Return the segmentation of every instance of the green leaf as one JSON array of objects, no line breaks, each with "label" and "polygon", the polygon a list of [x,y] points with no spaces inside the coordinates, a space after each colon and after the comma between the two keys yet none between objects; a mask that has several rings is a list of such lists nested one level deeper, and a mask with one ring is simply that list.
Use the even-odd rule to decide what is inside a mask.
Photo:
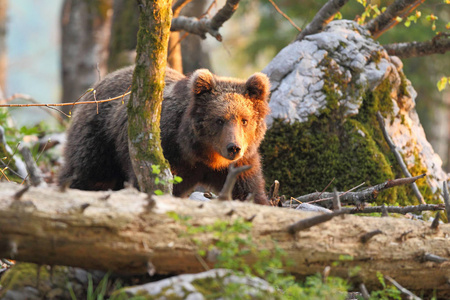
[{"label": "green leaf", "polygon": [[161,190],[157,189],[159,190],[155,190],[154,192],[156,195],[160,195],[159,196],[164,194]]},{"label": "green leaf", "polygon": [[180,177],[181,176],[174,175],[173,180],[175,184],[180,183],[184,180]]},{"label": "green leaf", "polygon": [[160,166],[158,165],[153,165],[151,166],[152,168],[152,173],[157,175],[160,174],[161,170],[160,171]]},{"label": "green leaf", "polygon": [[450,77],[443,77],[438,81],[437,86],[438,90],[441,91],[445,89],[447,85],[449,78]]}]

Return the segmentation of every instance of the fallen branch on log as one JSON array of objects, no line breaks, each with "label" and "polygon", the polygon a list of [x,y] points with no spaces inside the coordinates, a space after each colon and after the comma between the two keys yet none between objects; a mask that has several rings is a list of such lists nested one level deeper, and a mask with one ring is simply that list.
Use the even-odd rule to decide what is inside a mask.
[{"label": "fallen branch on log", "polygon": [[[399,164],[402,171],[404,175],[405,176],[410,178],[412,176],[407,167],[403,159],[396,146],[393,142],[386,129],[385,125],[384,120],[380,112],[378,111],[376,115],[379,124],[386,142],[388,144],[396,159]],[[415,182],[411,182],[411,186],[415,195],[421,204],[426,204],[423,197],[420,192]]]},{"label": "fallen branch on log", "polygon": [[[425,177],[425,173],[421,175],[409,178],[401,178],[387,181],[383,183],[368,188],[361,191],[355,192],[346,192],[339,194],[340,201],[345,205],[358,205],[364,202],[370,202],[375,200],[381,191],[392,187],[409,184],[421,178]],[[331,204],[334,194],[329,192],[323,193],[317,192],[295,198],[301,203],[306,202],[312,202],[320,204],[322,206],[327,206]],[[290,206],[290,201],[284,202],[284,206]],[[321,194],[323,198],[317,199],[320,194]]]},{"label": "fallen branch on log", "polygon": [[[273,251],[277,248],[283,250],[294,264],[285,267],[287,271],[303,276],[323,271],[324,267],[333,265],[330,275],[348,278],[348,272],[358,266],[360,270],[357,276],[350,279],[356,283],[364,282],[369,289],[378,285],[377,271],[390,276],[410,291],[435,291],[440,298],[450,296],[450,287],[447,283],[449,276],[450,262],[445,260],[440,263],[424,261],[425,253],[450,260],[450,225],[441,223],[438,230],[432,230],[427,222],[391,218],[379,218],[344,215],[293,234],[289,233],[288,227],[303,219],[314,217],[320,214],[232,201],[214,201],[202,203],[200,207],[197,202],[165,196],[151,198],[133,189],[126,189],[115,192],[95,192],[72,190],[62,193],[56,187],[42,188],[31,187],[17,200],[12,199],[22,187],[16,184],[3,182],[0,186],[0,257],[43,264],[75,266],[88,269],[108,270],[123,274],[147,273],[150,265],[158,274],[173,274],[202,272],[206,263],[210,268],[214,265],[205,254],[203,265],[198,259],[198,247],[192,240],[201,241],[206,250],[217,242],[217,238],[209,232],[200,231],[187,235],[187,228],[207,227],[218,221],[251,220],[252,225],[250,233],[255,249]],[[361,236],[377,230],[384,232],[361,243]],[[353,258],[335,265],[343,255]],[[251,262],[257,259],[251,251],[247,260]]]}]

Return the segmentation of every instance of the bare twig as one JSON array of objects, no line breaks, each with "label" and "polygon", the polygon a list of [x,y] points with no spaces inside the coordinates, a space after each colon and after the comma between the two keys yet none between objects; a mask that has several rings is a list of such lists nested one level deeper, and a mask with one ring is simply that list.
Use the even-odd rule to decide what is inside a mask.
[{"label": "bare twig", "polygon": [[408,290],[402,286],[392,278],[386,275],[383,277],[390,282],[399,290],[404,294],[411,298],[410,299],[416,300],[420,300],[422,299],[418,297]]},{"label": "bare twig", "polygon": [[437,35],[431,40],[423,42],[415,42],[417,41],[406,43],[398,43],[383,45],[388,54],[397,56],[401,58],[405,58],[425,56],[433,54],[443,54],[450,50],[450,34],[441,33]]},{"label": "bare twig", "polygon": [[179,14],[182,8],[186,5],[192,1],[193,0],[179,0],[175,2],[172,7],[173,17],[177,17]]},{"label": "bare twig", "polygon": [[232,200],[232,191],[236,182],[238,175],[243,172],[248,170],[253,166],[247,165],[235,168],[232,163],[229,168],[228,174],[226,180],[222,189],[220,193],[219,194],[218,199],[223,201],[228,200]]},{"label": "bare twig", "polygon": [[444,181],[443,184],[444,194],[443,198],[444,198],[445,207],[447,218],[447,222],[450,223],[450,199],[448,186],[447,181]]},{"label": "bare twig", "polygon": [[340,210],[342,211],[338,211],[327,214],[323,214],[306,219],[303,219],[289,226],[287,229],[289,233],[294,234],[299,231],[304,230],[328,221],[337,216],[342,215],[348,213],[345,211]]},{"label": "bare twig", "polygon": [[279,14],[280,14],[286,19],[290,22],[290,24],[300,32],[302,31],[300,27],[299,27],[282,11],[276,4],[273,0],[268,0]]},{"label": "bare twig", "polygon": [[[334,192],[333,194],[329,193],[325,193],[328,195],[332,195],[325,198],[321,198],[319,199],[306,202],[306,203],[311,204],[319,202],[321,202],[335,198],[334,197]],[[365,184],[365,182],[362,183],[352,188],[351,189],[340,194],[339,196],[343,196],[349,193]],[[325,192],[323,191],[316,197],[318,198]]]},{"label": "bare twig", "polygon": [[63,103],[43,104],[42,103],[26,104],[0,104],[0,107],[49,107],[47,108],[53,107],[66,106],[70,106],[88,104],[94,104],[98,105],[100,103],[104,103],[120,99],[122,99],[126,96],[130,95],[131,93],[132,92],[127,92],[123,94],[122,95],[107,99],[94,101],[87,101],[77,102]]},{"label": "bare twig", "polygon": [[361,213],[383,213],[384,209],[388,213],[393,213],[404,214],[417,212],[428,211],[440,211],[444,210],[443,204],[420,204],[422,205],[407,206],[403,207],[397,206],[386,206],[384,205],[380,206],[366,207],[362,209],[352,208],[343,208],[344,210],[348,210],[350,214]]},{"label": "bare twig", "polygon": [[178,31],[183,30],[190,33],[198,35],[203,38],[206,38],[206,33],[208,33],[214,37],[219,41],[222,41],[222,37],[218,30],[235,12],[239,4],[239,0],[227,0],[224,6],[210,19],[205,16],[199,19],[193,17],[189,17],[181,16],[173,19],[171,26],[171,31]]},{"label": "bare twig", "polygon": [[[376,199],[379,193],[383,190],[397,186],[409,184],[421,178],[425,177],[425,173],[421,175],[409,178],[401,178],[387,181],[383,183],[368,188],[361,191],[355,192],[348,192],[340,194],[341,203],[350,204],[356,204],[361,203],[364,201],[372,201]],[[319,193],[317,192],[296,198],[299,202],[312,203],[319,203],[324,206],[330,204],[330,202],[333,198],[333,193],[325,193],[322,195],[324,198],[316,200],[310,201],[316,198]]]},{"label": "bare twig", "polygon": [[329,0],[318,12],[314,17],[312,21],[306,27],[296,38],[297,42],[298,41],[302,40],[305,36],[317,33],[323,30],[323,27],[327,25],[334,17],[335,14],[339,12],[339,11],[349,0]]},{"label": "bare twig", "polygon": [[[402,157],[397,148],[393,142],[386,129],[384,122],[384,120],[380,112],[378,111],[376,115],[381,129],[384,137],[386,141],[398,162],[403,173],[406,177],[412,177],[412,176],[407,167]],[[415,195],[421,204],[426,204],[426,203],[417,186],[415,182],[411,182],[411,186]]]},{"label": "bare twig", "polygon": [[426,0],[396,0],[395,2],[388,6],[386,10],[374,19],[370,21],[365,25],[366,29],[370,31],[374,39],[378,38],[381,35],[386,31],[390,29],[399,23],[397,17],[405,18],[408,15],[421,4]]},{"label": "bare twig", "polygon": [[[21,99],[29,102],[33,104],[41,104],[36,100],[29,95],[18,93],[14,93],[11,97],[4,99],[0,99],[0,105],[5,104],[12,101],[16,99]],[[61,125],[66,126],[66,122],[65,121],[60,115],[52,113],[42,108],[47,113],[58,121]],[[61,113],[62,112],[56,109],[55,110]],[[55,108],[49,107],[47,107],[53,109]],[[62,114],[66,115],[65,113]]]}]

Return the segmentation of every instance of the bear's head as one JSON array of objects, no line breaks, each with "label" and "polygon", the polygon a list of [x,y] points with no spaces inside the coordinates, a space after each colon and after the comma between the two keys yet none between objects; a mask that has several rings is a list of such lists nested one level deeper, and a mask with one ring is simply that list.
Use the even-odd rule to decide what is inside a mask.
[{"label": "bear's head", "polygon": [[189,85],[191,93],[191,100],[188,111],[195,138],[195,148],[202,153],[201,158],[206,164],[215,169],[227,168],[233,162],[247,156],[256,154],[266,130],[265,117],[269,113],[268,100],[270,89],[270,84],[266,75],[262,73],[254,73],[247,81],[236,79],[216,76],[206,69],[201,69],[194,72],[190,78]]}]

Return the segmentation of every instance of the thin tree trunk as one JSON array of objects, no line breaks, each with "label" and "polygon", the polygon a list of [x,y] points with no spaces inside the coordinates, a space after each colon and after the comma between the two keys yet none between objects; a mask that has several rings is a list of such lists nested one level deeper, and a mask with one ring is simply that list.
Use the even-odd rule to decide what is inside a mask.
[{"label": "thin tree trunk", "polygon": [[0,98],[3,98],[6,88],[7,63],[7,49],[6,45],[7,23],[8,0],[0,0]]},{"label": "thin tree trunk", "polygon": [[[181,47],[182,59],[183,71],[186,73],[190,73],[200,68],[204,68],[208,69],[212,71],[212,69],[209,52],[206,49],[204,41],[201,37],[197,35],[190,34],[185,37],[181,42]],[[186,6],[183,10],[183,15],[189,17],[199,17],[205,12],[207,1],[205,0],[196,0],[186,5]]]},{"label": "thin tree trunk", "polygon": [[[107,74],[107,69],[106,65],[108,54],[107,47],[109,43],[111,18],[112,12],[112,0],[97,0],[93,1],[83,0],[65,0],[62,10],[61,16],[62,38],[61,62],[62,66],[61,72],[62,80],[62,102],[73,102],[79,98],[83,93],[103,76]],[[67,112],[71,109],[69,105],[62,109]]]},{"label": "thin tree trunk", "polygon": [[[31,188],[19,197],[20,185],[0,182],[0,257],[9,258],[42,264],[54,264],[74,266],[89,269],[110,270],[121,274],[144,273],[153,268],[159,274],[171,274],[194,273],[204,271],[205,262],[211,268],[214,264],[210,254],[202,258],[198,255],[199,247],[207,251],[218,241],[214,232],[187,229],[206,228],[220,221],[251,220],[252,226],[249,234],[256,249],[274,251],[281,248],[292,263],[285,266],[286,270],[300,276],[304,276],[322,272],[326,266],[331,266],[331,274],[347,278],[354,283],[364,282],[370,289],[380,285],[375,273],[380,272],[393,278],[406,288],[416,291],[436,291],[438,296],[444,298],[450,296],[450,286],[447,282],[450,275],[450,224],[440,224],[438,229],[432,229],[428,222],[399,218],[381,218],[350,215],[338,216],[329,221],[292,234],[288,232],[289,225],[321,214],[295,210],[261,206],[237,201],[215,201],[204,203],[167,196],[150,198],[145,194],[129,189],[113,192],[90,192],[75,190],[60,192],[51,188]],[[250,251],[248,258],[249,263],[258,259],[257,252]],[[201,241],[201,247],[197,245],[194,241]]]},{"label": "thin tree trunk", "polygon": [[137,40],[136,38],[139,27],[139,10],[137,1],[123,0],[114,0],[114,10],[111,28],[111,35],[109,47],[108,70],[111,72],[120,68],[134,64],[135,60],[135,52]]},{"label": "thin tree trunk", "polygon": [[[162,153],[160,137],[160,117],[164,86],[165,71],[167,63],[167,50],[171,19],[171,1],[157,0],[143,0],[140,4],[139,30],[137,40],[137,55],[133,81],[131,98],[128,104],[128,133],[130,157],[140,189],[148,193],[152,193],[158,190],[165,192],[170,191],[170,185],[168,181],[171,177],[170,168]],[[160,171],[155,173],[155,167]]]}]

